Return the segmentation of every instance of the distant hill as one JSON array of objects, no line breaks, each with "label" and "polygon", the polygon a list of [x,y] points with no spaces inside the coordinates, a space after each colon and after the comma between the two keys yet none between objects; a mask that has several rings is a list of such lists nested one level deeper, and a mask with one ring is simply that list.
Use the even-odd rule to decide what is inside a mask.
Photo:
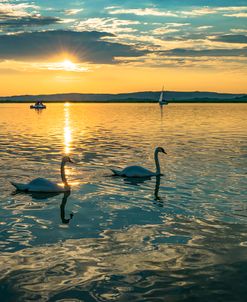
[{"label": "distant hill", "polygon": [[[25,95],[5,97],[0,97],[0,102],[34,102],[40,100],[47,102],[68,102],[66,101],[75,102],[157,102],[159,98],[160,92],[147,91],[143,92],[124,93],[116,94],[90,94],[74,93],[60,94],[38,95]],[[200,92],[196,91],[192,92],[183,92],[167,91],[164,94],[167,101],[173,102],[242,102],[247,102],[247,94],[233,94],[227,93],[205,92]]]}]

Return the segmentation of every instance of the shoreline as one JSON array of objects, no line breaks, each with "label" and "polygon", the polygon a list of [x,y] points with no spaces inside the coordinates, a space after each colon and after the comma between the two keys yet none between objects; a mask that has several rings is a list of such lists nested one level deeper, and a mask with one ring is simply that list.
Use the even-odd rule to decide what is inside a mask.
[{"label": "shoreline", "polygon": [[[114,100],[94,101],[84,101],[86,100],[80,101],[67,100],[47,101],[43,100],[42,102],[47,104],[50,103],[78,103],[78,104],[83,103],[89,104],[90,103],[94,104],[95,103],[116,103],[122,104],[126,103],[130,104],[131,103],[135,104],[142,103],[155,103],[159,104],[157,100]],[[169,104],[176,103],[181,103],[185,104],[192,103],[197,103],[201,104],[206,103],[225,103],[238,104],[243,103],[241,104],[247,103],[247,99],[245,100],[235,100],[237,99],[229,100],[220,100],[210,99],[204,100],[206,99],[197,100],[199,99],[195,100],[191,99],[193,100],[175,100],[169,101],[168,100]],[[31,101],[27,100],[28,101],[7,100],[0,100],[0,104],[11,104],[15,103],[22,104],[31,104],[35,103],[35,101]]]}]

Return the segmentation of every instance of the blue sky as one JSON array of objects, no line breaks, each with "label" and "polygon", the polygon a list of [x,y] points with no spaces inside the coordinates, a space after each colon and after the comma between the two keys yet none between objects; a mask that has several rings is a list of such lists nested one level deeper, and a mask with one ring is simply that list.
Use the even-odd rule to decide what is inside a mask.
[{"label": "blue sky", "polygon": [[[138,68],[172,68],[176,65],[186,69],[197,68],[211,70],[236,70],[243,75],[246,71],[247,39],[247,1],[237,0],[233,2],[217,0],[213,1],[205,0],[198,1],[192,0],[162,0],[126,1],[114,0],[76,1],[54,0],[16,1],[0,0],[0,62],[11,60],[15,62],[44,62],[49,61],[53,54],[65,50],[73,54],[77,63],[83,63],[91,66],[95,64],[128,65]],[[7,68],[5,63],[3,69]]]}]

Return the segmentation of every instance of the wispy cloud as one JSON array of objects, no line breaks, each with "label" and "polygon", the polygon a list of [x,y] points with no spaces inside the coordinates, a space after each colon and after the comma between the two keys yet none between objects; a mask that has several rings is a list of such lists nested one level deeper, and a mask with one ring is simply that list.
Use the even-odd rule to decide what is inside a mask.
[{"label": "wispy cloud", "polygon": [[152,33],[155,35],[161,35],[171,33],[178,32],[181,30],[173,28],[159,27],[161,28],[157,28],[153,30],[152,29]]},{"label": "wispy cloud", "polygon": [[235,11],[245,11],[247,10],[247,6],[230,6],[226,7],[218,7],[213,10],[219,11],[223,11],[225,12],[228,11],[232,11],[230,12]]},{"label": "wispy cloud", "polygon": [[216,41],[227,43],[234,43],[243,44],[247,44],[247,35],[242,35],[226,34],[228,35],[223,35],[211,37],[211,40]]},{"label": "wispy cloud", "polygon": [[209,7],[209,6],[193,8],[189,10],[179,10],[181,9],[173,10],[169,10],[153,8],[121,8],[112,6],[106,8],[109,14],[130,14],[138,16],[153,16],[176,17],[180,18],[199,17],[214,14],[219,14],[228,17],[234,17],[241,18],[246,17],[247,13],[247,6],[215,7]]},{"label": "wispy cloud", "polygon": [[72,72],[88,72],[90,69],[83,64],[77,63],[71,63],[71,65],[70,66],[66,66],[66,62],[56,62],[54,63],[32,63],[30,67],[34,68],[35,69],[46,70],[50,70]]},{"label": "wispy cloud", "polygon": [[127,9],[116,9],[108,8],[109,15],[110,14],[131,14],[139,16],[160,16],[173,17],[177,17],[178,15],[176,13],[169,11],[160,10],[152,8],[145,8]]},{"label": "wispy cloud", "polygon": [[197,29],[201,30],[205,30],[215,27],[213,26],[200,26],[198,27],[197,28]]},{"label": "wispy cloud", "polygon": [[226,50],[227,56],[220,55],[225,53],[224,49],[220,51],[216,50],[216,53],[212,50],[207,52],[199,51],[195,52],[194,50],[186,49],[181,49],[181,51],[172,50],[158,53],[154,53],[143,57],[137,58],[119,58],[124,65],[129,64],[129,65],[138,67],[147,66],[154,68],[161,68],[165,67],[172,68],[179,66],[179,68],[200,70],[204,69],[217,70],[226,70],[235,71],[239,72],[241,69],[243,73],[246,68],[244,68],[246,61],[246,50],[240,53],[239,49],[230,51]]},{"label": "wispy cloud", "polygon": [[166,23],[166,25],[155,29],[150,32],[155,35],[163,35],[165,34],[178,32],[180,31],[182,27],[190,25],[190,23]]},{"label": "wispy cloud", "polygon": [[100,31],[112,33],[116,33],[125,32],[125,33],[130,32],[134,32],[137,30],[129,26],[133,25],[137,25],[141,23],[139,21],[129,20],[122,20],[115,18],[89,18],[89,19],[82,21],[81,21],[76,25],[74,27],[76,30],[81,31]]},{"label": "wispy cloud", "polygon": [[218,10],[207,7],[202,8],[194,9],[186,11],[181,11],[181,15],[186,17],[201,16],[205,15],[212,14],[216,13],[217,11]]},{"label": "wispy cloud", "polygon": [[238,56],[242,56],[247,57],[247,48],[237,49],[208,49],[200,50],[190,49],[176,48],[178,49],[173,49],[161,52],[159,53],[161,54],[165,54],[166,56],[170,56],[189,57],[199,57],[203,56],[203,57],[207,56],[214,57],[223,57]]},{"label": "wispy cloud", "polygon": [[[207,7],[197,8],[185,11],[182,11],[180,12],[182,17],[198,17],[211,14],[222,14],[223,16],[232,17],[242,17],[246,16],[247,6],[233,6],[231,7]],[[230,14],[228,13],[231,12]],[[236,13],[231,13],[234,12]]]},{"label": "wispy cloud", "polygon": [[31,15],[28,9],[39,9],[39,6],[31,4],[25,3],[13,4],[5,2],[1,3],[0,4],[0,18],[7,17],[26,17]]},{"label": "wispy cloud", "polygon": [[25,3],[13,4],[6,1],[0,3],[0,28],[4,29],[5,28],[11,29],[17,31],[22,27],[43,26],[52,25],[62,23],[67,19],[62,19],[55,16],[42,16],[39,12],[40,7],[36,5]]},{"label": "wispy cloud", "polygon": [[30,26],[42,26],[60,23],[64,22],[63,21],[62,19],[55,17],[44,17],[39,15],[33,16],[24,17],[16,18],[0,18],[0,28],[6,27],[11,28],[16,28]]},{"label": "wispy cloud", "polygon": [[181,27],[190,25],[192,23],[166,23],[166,26],[171,28],[172,27]]},{"label": "wispy cloud", "polygon": [[71,73],[75,73],[88,72],[91,70],[89,65],[85,64],[77,63],[71,63],[71,66],[66,66],[66,62],[49,62],[51,63],[43,62],[26,62],[11,60],[4,60],[0,62],[0,70],[11,71],[30,72],[34,72],[32,71],[38,72],[43,70],[58,71]]},{"label": "wispy cloud", "polygon": [[229,17],[243,18],[247,18],[247,12],[243,13],[245,12],[241,13],[237,13],[231,14],[224,14],[224,16]]},{"label": "wispy cloud", "polygon": [[229,30],[234,33],[240,33],[247,34],[247,29],[234,28],[234,29]]},{"label": "wispy cloud", "polygon": [[69,10],[65,10],[64,13],[67,15],[75,15],[84,10],[85,9],[67,9]]}]

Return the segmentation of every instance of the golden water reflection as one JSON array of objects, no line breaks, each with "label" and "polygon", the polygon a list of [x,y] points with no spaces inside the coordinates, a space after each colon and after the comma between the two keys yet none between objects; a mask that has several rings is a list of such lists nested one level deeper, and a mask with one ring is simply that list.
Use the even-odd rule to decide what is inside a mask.
[{"label": "golden water reflection", "polygon": [[[118,286],[117,296],[124,297],[126,291],[134,293],[134,287],[145,290],[143,286],[144,282],[147,288],[156,288],[161,283],[168,282],[172,289],[179,285],[181,290],[197,284],[210,285],[211,279],[204,276],[211,275],[215,276],[212,282],[222,279],[221,265],[228,265],[227,274],[238,261],[246,261],[246,249],[243,248],[236,253],[236,246],[231,244],[238,242],[234,234],[242,232],[240,240],[244,240],[246,235],[246,229],[236,224],[219,223],[221,228],[217,230],[209,224],[202,226],[203,221],[192,219],[171,223],[182,229],[188,222],[195,230],[188,245],[178,244],[166,244],[154,245],[158,233],[166,236],[164,225],[133,226],[125,230],[107,230],[101,233],[101,238],[70,239],[57,244],[36,247],[2,255],[3,264],[2,269],[2,278],[9,282],[18,283],[18,290],[23,289],[22,297],[29,298],[32,292],[38,294],[44,299],[48,296],[52,296],[63,291],[68,291],[72,288],[82,289],[89,288],[91,283],[105,284],[107,289],[107,281],[114,275],[124,276],[124,286]],[[140,270],[153,271],[153,277],[149,279],[139,275]],[[215,254],[211,248],[212,241],[215,249],[221,250],[221,254]],[[114,294],[114,289],[110,286],[106,294]],[[227,244],[225,241],[226,231],[231,239]],[[102,291],[101,299],[106,293]],[[191,278],[186,277],[189,271]],[[222,250],[222,240],[224,244]],[[12,276],[10,281],[9,276]]]},{"label": "golden water reflection", "polygon": [[71,150],[72,134],[70,123],[70,103],[65,103],[64,106],[64,153],[66,154],[70,154]]}]

